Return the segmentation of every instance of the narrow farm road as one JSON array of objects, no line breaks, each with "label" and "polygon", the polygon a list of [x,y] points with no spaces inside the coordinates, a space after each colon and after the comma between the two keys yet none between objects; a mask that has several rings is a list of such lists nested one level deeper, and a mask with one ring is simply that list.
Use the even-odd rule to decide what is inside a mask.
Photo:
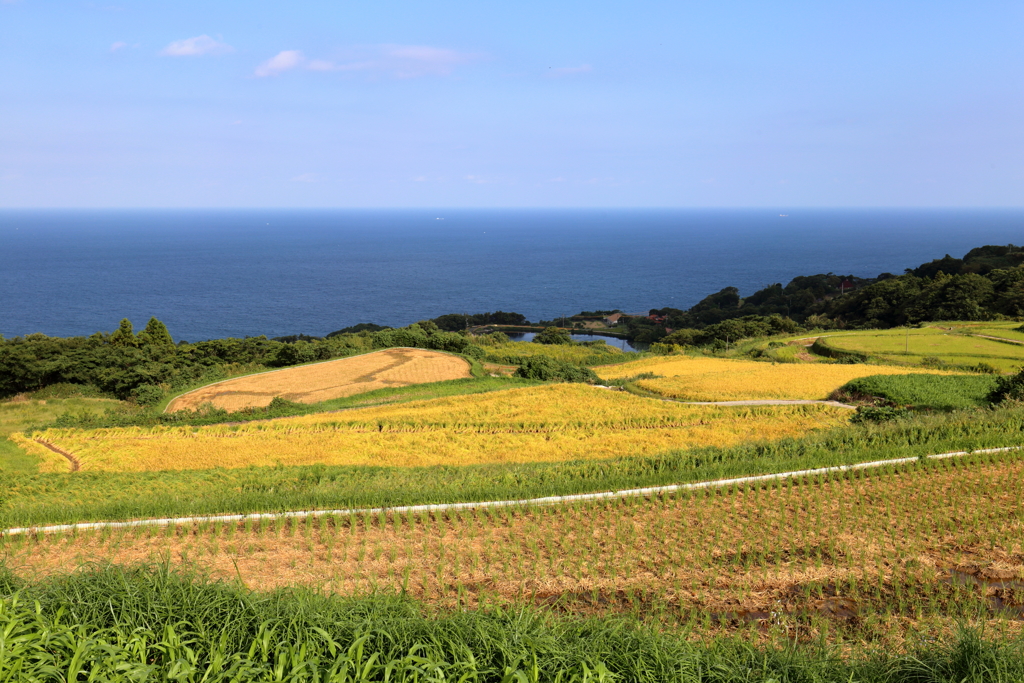
[{"label": "narrow farm road", "polygon": [[988,335],[974,334],[970,335],[970,336],[982,338],[1015,344],[1024,344],[1024,341],[1009,339],[1007,338]]}]

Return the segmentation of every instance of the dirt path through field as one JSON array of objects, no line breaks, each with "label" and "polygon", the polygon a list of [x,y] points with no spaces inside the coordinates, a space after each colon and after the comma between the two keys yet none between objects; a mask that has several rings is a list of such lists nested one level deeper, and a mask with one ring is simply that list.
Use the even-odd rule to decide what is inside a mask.
[{"label": "dirt path through field", "polygon": [[81,465],[80,461],[72,454],[64,450],[63,450],[51,443],[41,439],[35,439],[34,441],[51,451],[58,454],[67,459],[70,463],[72,472],[80,471]]},{"label": "dirt path through field", "polygon": [[1024,341],[1010,339],[1002,337],[998,337],[989,335],[972,334],[969,336],[993,340],[1003,342],[1015,344],[1019,344],[1024,345]]}]

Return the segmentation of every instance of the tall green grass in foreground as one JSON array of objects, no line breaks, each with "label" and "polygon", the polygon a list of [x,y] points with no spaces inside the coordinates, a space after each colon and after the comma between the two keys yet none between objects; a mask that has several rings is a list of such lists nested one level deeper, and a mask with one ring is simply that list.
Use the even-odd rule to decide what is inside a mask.
[{"label": "tall green grass in foreground", "polygon": [[480,610],[431,615],[419,603],[399,596],[329,597],[295,589],[262,595],[232,584],[210,582],[161,568],[96,568],[22,587],[10,573],[0,576],[0,681],[279,681],[283,682],[428,681],[500,682],[679,681],[767,683],[780,681],[887,683],[999,683],[1024,680],[1024,641],[987,641],[976,632],[964,631],[949,642],[931,642],[907,653],[861,652],[843,658],[819,643],[759,648],[734,638],[691,644],[684,633],[653,630],[630,618],[577,619],[528,608]]},{"label": "tall green grass in foreground", "polygon": [[675,451],[656,456],[587,461],[420,468],[329,466],[246,468],[125,473],[11,474],[0,489],[0,528],[86,521],[225,513],[272,512],[305,509],[330,509],[527,498],[649,486],[839,465],[944,452],[1024,444],[1024,408],[1002,408],[921,416],[911,420],[868,426],[853,425],[787,440]]}]

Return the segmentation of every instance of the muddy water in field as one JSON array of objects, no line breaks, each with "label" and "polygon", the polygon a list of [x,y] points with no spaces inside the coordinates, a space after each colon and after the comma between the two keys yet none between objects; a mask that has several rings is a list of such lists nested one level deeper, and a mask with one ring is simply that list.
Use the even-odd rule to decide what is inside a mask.
[{"label": "muddy water in field", "polygon": [[1024,581],[1016,579],[1016,573],[1008,570],[1001,570],[989,568],[983,569],[973,565],[967,565],[950,570],[950,574],[946,581],[954,585],[973,585],[979,588],[983,597],[987,599],[994,611],[1002,616],[1024,620]]}]

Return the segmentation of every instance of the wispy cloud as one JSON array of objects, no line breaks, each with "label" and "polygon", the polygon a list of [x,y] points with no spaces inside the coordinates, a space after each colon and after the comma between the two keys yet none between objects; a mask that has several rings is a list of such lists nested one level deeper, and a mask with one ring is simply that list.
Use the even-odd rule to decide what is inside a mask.
[{"label": "wispy cloud", "polygon": [[428,46],[385,44],[350,48],[334,59],[321,58],[306,60],[300,51],[284,51],[256,68],[255,75],[260,77],[274,75],[300,67],[310,71],[325,72],[363,72],[374,75],[382,75],[398,78],[412,78],[431,75],[442,76],[451,74],[457,66],[480,59],[484,55]]},{"label": "wispy cloud", "polygon": [[227,53],[234,51],[231,46],[216,40],[206,34],[172,42],[160,52],[166,56],[195,56]]},{"label": "wispy cloud", "polygon": [[569,67],[549,68],[546,76],[554,78],[570,76],[589,73],[593,70],[591,64],[584,64],[574,67]]},{"label": "wispy cloud", "polygon": [[305,59],[301,51],[295,50],[288,50],[280,52],[275,56],[259,65],[254,72],[257,77],[262,77],[273,76],[298,67],[304,63]]},{"label": "wispy cloud", "polygon": [[118,41],[111,44],[110,48],[110,52],[115,52],[121,49],[128,47],[129,45],[127,42]]}]

